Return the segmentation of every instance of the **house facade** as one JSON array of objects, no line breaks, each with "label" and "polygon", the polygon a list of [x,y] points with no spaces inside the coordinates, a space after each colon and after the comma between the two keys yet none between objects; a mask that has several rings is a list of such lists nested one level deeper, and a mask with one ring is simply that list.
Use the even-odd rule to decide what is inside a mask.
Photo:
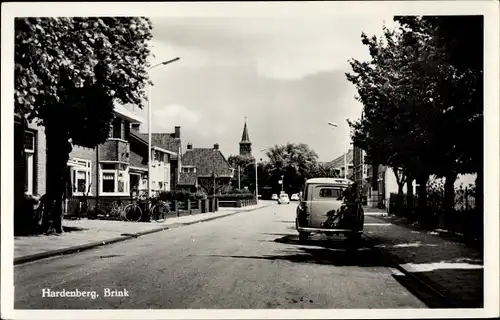
[{"label": "house facade", "polygon": [[[76,196],[83,196],[86,192],[91,197],[129,197],[132,189],[146,191],[148,187],[148,144],[134,131],[132,127],[143,122],[132,111],[118,104],[115,108],[115,117],[111,125],[110,134],[106,142],[91,149],[78,146],[73,147],[68,164],[70,175],[71,195]],[[152,164],[151,177],[152,183],[151,188],[153,192],[167,191],[171,189],[170,175],[171,157],[177,154],[152,144],[151,153]]]},{"label": "house facade", "polygon": [[[89,148],[73,145],[67,164],[67,171],[68,179],[66,189],[66,198],[78,198],[87,194],[92,199],[118,198],[129,197],[132,189],[147,190],[148,184],[148,143],[134,129],[142,120],[132,111],[121,105],[115,105],[114,110],[115,117],[112,122],[108,139],[104,143],[93,148]],[[25,194],[42,195],[46,193],[47,178],[46,171],[46,140],[44,128],[33,123],[24,123],[22,117],[17,117],[15,121],[15,145],[17,150],[15,160],[16,170],[23,170]],[[172,164],[176,169],[179,162],[178,154],[153,143],[151,151],[152,165],[151,175],[153,191],[167,191],[172,189]]]},{"label": "house facade", "polygon": [[347,153],[347,157],[346,162],[344,159],[345,152],[343,154],[331,161],[326,163],[327,168],[330,170],[334,170],[340,177],[344,177],[345,171],[346,170],[345,166],[345,162],[347,163],[347,176],[348,178],[352,176],[354,167],[353,164],[353,149],[349,149]]},{"label": "house facade", "polygon": [[[151,139],[152,145],[156,146],[156,147],[169,152],[170,156],[169,155],[170,170],[169,179],[170,189],[172,190],[176,188],[179,182],[182,164],[182,154],[181,131],[181,126],[175,126],[173,133],[151,133]],[[133,124],[133,130],[134,136],[138,137],[147,143],[148,139],[148,133],[139,133],[139,124]]]},{"label": "house facade", "polygon": [[14,128],[14,146],[15,150],[14,155],[14,161],[17,178],[22,173],[18,170],[22,170],[23,182],[22,191],[28,195],[41,195],[45,193],[47,181],[46,174],[46,140],[44,127],[36,124],[36,122],[28,122],[18,115],[15,115]]},{"label": "house facade", "polygon": [[213,148],[193,148],[193,144],[189,143],[185,152],[182,157],[182,165],[180,174],[179,187],[193,191],[201,190],[209,194],[216,193],[221,191],[230,185],[230,181],[234,175],[234,171],[229,164],[227,160],[220,150],[218,143],[214,144]]}]

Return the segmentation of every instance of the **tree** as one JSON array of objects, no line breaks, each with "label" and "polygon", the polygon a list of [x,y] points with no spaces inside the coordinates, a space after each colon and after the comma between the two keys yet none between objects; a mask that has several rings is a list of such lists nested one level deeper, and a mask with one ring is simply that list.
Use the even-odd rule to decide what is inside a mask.
[{"label": "tree", "polygon": [[238,173],[239,175],[239,182],[242,188],[245,186],[254,189],[255,185],[255,172],[254,174],[255,166],[255,158],[250,156],[234,155],[228,156],[228,162],[234,170],[235,174],[231,182],[232,186],[238,187]]},{"label": "tree", "polygon": [[198,179],[199,187],[207,194],[214,194],[223,193],[227,187],[228,188],[231,184],[231,178],[227,177],[219,177],[215,172],[215,179],[213,174],[212,173],[212,177],[198,177]]},{"label": "tree", "polygon": [[[458,173],[477,173],[477,185],[482,191],[483,179],[483,78],[483,16],[441,16],[415,17],[408,16],[394,18],[412,33],[426,32],[432,35],[438,46],[443,52],[442,56],[444,63],[449,66],[449,71],[441,83],[441,96],[440,134],[435,137],[441,141],[436,145],[442,152],[441,156],[449,159],[440,162],[441,166],[435,172],[437,176],[445,177],[445,208],[450,211],[453,207],[454,195],[454,183]],[[482,205],[482,197],[477,204]],[[480,198],[484,194],[480,191]]]},{"label": "tree", "polygon": [[[464,142],[464,131],[480,127],[479,122],[471,119],[480,119],[478,94],[478,87],[473,84],[477,82],[478,73],[457,67],[448,47],[443,43],[438,24],[444,24],[436,19],[427,20],[419,17],[395,18],[401,25],[398,31],[390,31],[384,28],[384,41],[380,41],[375,37],[369,38],[363,34],[362,41],[369,48],[372,60],[368,62],[351,61],[353,73],[347,75],[348,80],[356,86],[360,100],[364,106],[364,116],[361,120],[351,124],[354,130],[353,140],[355,144],[366,150],[375,164],[381,163],[392,167],[402,173],[398,183],[401,194],[404,180],[411,181],[415,178],[424,187],[432,173],[445,176],[452,187],[457,174],[472,170],[472,148],[469,142]],[[426,188],[420,188],[421,207],[425,206]]]},{"label": "tree", "polygon": [[268,168],[271,184],[274,186],[278,186],[278,181],[281,180],[281,176],[283,176],[283,189],[289,192],[298,192],[301,190],[305,180],[314,176],[318,167],[318,155],[305,144],[301,143],[288,143],[285,145],[276,145],[268,149],[266,153],[269,160]]},{"label": "tree", "polygon": [[62,232],[62,195],[65,183],[64,171],[73,145],[77,145],[92,148],[106,140],[113,115],[114,103],[143,105],[147,78],[147,58],[150,53],[148,42],[151,38],[152,25],[148,18],[136,17],[98,17],[94,18],[76,17],[74,18],[20,18],[15,20],[15,112],[32,121],[36,121],[45,127],[47,143],[47,173],[48,177],[47,194],[48,203],[44,217],[44,224],[46,231]]}]

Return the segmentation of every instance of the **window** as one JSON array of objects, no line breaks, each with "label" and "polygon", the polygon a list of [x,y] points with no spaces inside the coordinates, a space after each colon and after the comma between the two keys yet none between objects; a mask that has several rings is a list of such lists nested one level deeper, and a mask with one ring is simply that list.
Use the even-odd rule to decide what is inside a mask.
[{"label": "window", "polygon": [[108,163],[102,163],[101,166],[101,192],[105,194],[106,193],[129,193],[130,188],[129,183],[130,179],[130,175],[128,173],[128,166],[124,164]]},{"label": "window", "polygon": [[103,172],[103,176],[102,189],[103,192],[114,192],[115,188],[115,173]]},{"label": "window", "polygon": [[77,159],[72,160],[79,166],[71,167],[71,179],[74,195],[82,195],[90,191],[91,179],[91,160]]},{"label": "window", "polygon": [[183,170],[184,173],[194,173],[196,172],[196,168],[194,167],[184,167]]},{"label": "window", "polygon": [[130,133],[131,125],[129,121],[124,121],[124,140],[125,140],[129,141],[130,139]]},{"label": "window", "polygon": [[30,194],[30,195],[34,193],[35,169],[35,158],[34,154],[35,150],[35,133],[31,131],[25,131],[24,141],[25,163],[26,176],[25,179],[25,193]]},{"label": "window", "polygon": [[34,152],[35,150],[35,133],[30,131],[26,131],[25,133],[25,137],[24,144],[25,152]]},{"label": "window", "polygon": [[319,197],[322,198],[334,198],[338,199],[342,198],[344,189],[340,188],[321,188],[319,192]]},{"label": "window", "polygon": [[117,138],[122,139],[122,121],[120,118],[116,118],[113,120],[112,129],[112,138]]}]

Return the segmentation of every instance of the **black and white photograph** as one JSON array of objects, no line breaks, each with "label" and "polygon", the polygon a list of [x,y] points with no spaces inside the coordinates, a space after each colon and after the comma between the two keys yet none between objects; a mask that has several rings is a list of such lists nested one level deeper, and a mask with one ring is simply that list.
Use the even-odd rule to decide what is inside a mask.
[{"label": "black and white photograph", "polygon": [[111,319],[186,318],[342,318],[499,317],[499,205],[499,1],[280,1],[276,2],[186,2],[2,3],[2,296],[2,319],[102,318]]}]

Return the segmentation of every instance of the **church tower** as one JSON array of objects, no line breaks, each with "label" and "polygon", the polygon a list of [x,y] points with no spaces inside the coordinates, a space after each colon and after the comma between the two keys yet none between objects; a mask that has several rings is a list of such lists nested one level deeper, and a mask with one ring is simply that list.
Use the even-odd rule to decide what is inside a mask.
[{"label": "church tower", "polygon": [[245,122],[241,140],[239,144],[240,146],[240,155],[243,156],[251,156],[252,154],[252,144],[250,141],[247,127],[246,118],[245,116]]}]

